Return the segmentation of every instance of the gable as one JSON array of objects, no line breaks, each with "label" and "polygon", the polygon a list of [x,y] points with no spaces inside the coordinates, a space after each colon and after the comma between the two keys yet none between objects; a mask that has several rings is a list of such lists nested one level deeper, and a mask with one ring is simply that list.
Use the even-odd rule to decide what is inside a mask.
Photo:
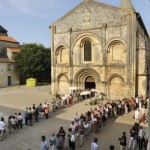
[{"label": "gable", "polygon": [[68,32],[70,29],[71,27],[73,31],[74,30],[85,29],[96,28],[100,28],[101,25],[105,23],[112,22],[122,22],[123,18],[128,12],[128,10],[122,9],[118,7],[113,6],[102,3],[100,2],[92,1],[88,3],[83,2],[78,5],[73,9],[66,14],[54,23],[56,27],[56,33]]}]

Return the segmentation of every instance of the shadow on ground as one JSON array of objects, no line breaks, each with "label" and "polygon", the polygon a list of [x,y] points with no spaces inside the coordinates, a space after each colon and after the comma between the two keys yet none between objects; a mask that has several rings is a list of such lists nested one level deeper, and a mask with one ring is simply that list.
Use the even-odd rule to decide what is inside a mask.
[{"label": "shadow on ground", "polygon": [[[64,109],[60,109],[59,111],[51,113],[51,117],[48,120],[44,119],[40,119],[38,123],[33,122],[35,123],[34,124],[31,128],[30,126],[25,127],[21,130],[14,134],[8,134],[7,132],[7,138],[2,142],[0,142],[0,150],[25,150],[29,149],[32,150],[36,150],[40,149],[40,139],[41,135],[45,135],[48,139],[53,132],[57,133],[59,129],[60,126],[63,126],[65,129],[67,134],[67,131],[70,125],[70,120],[63,118],[58,118],[58,116],[62,114],[69,113],[69,110],[72,110],[73,105],[68,108]],[[90,146],[92,141],[94,137],[98,137],[99,141],[98,144],[100,145],[100,149],[102,150],[106,150],[108,149],[110,144],[116,145],[115,146],[115,150],[119,150],[119,143],[118,138],[122,136],[121,135],[123,131],[127,132],[128,141],[129,139],[129,131],[132,125],[127,123],[119,123],[119,119],[124,120],[122,119],[127,117],[127,114],[122,117],[117,119],[117,121],[113,118],[109,120],[105,126],[102,126],[97,134],[93,133],[91,133],[89,137],[85,140],[84,141],[84,145],[83,147],[79,147],[79,138],[77,138],[76,145],[76,149],[83,150],[90,150]],[[13,109],[8,107],[0,106],[0,112],[2,112],[5,117],[5,119],[8,115],[20,112],[23,114],[23,111],[18,109]],[[66,137],[65,150],[69,150],[68,145],[68,140]],[[129,114],[131,120],[131,114]]]}]

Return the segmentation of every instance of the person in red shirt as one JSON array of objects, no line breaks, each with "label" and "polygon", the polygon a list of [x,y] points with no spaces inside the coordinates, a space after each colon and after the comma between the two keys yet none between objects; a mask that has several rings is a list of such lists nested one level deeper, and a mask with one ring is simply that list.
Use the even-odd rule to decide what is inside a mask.
[{"label": "person in red shirt", "polygon": [[132,98],[130,100],[131,111],[133,111],[135,108],[135,100],[136,99]]}]

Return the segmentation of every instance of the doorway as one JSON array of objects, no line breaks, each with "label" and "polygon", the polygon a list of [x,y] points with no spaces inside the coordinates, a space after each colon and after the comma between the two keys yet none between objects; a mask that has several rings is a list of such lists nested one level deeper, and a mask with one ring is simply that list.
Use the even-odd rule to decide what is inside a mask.
[{"label": "doorway", "polygon": [[8,86],[11,86],[12,85],[11,76],[8,76],[7,80],[8,82]]},{"label": "doorway", "polygon": [[85,83],[85,89],[95,89],[96,87],[95,80],[92,76],[88,76],[87,78],[86,76]]}]

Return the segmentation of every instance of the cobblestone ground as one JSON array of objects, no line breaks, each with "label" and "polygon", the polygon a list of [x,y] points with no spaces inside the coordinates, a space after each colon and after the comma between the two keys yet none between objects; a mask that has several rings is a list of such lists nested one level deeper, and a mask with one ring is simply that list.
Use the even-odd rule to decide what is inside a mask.
[{"label": "cobblestone ground", "polygon": [[[60,126],[64,127],[66,131],[69,127],[72,119],[75,113],[75,112],[82,113],[86,112],[90,107],[87,105],[89,100],[81,102],[67,108],[65,108],[51,114],[51,116],[48,120],[42,119],[37,123],[34,123],[32,127],[25,127],[21,130],[16,133],[10,134],[7,133],[7,137],[4,141],[0,142],[0,150],[40,150],[40,136],[45,135],[48,139],[53,132],[57,133]],[[16,112],[23,112],[26,106],[32,106],[33,103],[37,105],[40,103],[44,103],[46,98],[51,104],[52,97],[49,92],[50,86],[40,86],[40,90],[36,88],[27,88],[24,86],[16,86],[18,87],[13,87],[0,89],[0,115],[4,115],[6,119],[7,116]],[[99,141],[100,149],[103,150],[108,150],[109,145],[111,144],[115,145],[115,150],[119,150],[119,146],[118,137],[120,137],[123,131],[127,131],[128,139],[129,141],[129,130],[133,124],[134,120],[132,119],[133,113],[130,113],[116,119],[110,119],[105,126],[102,126],[97,134],[91,133],[89,137],[84,140],[84,146],[80,148],[78,143],[79,142],[77,138],[76,145],[76,150],[90,150],[90,146],[92,141],[94,137],[98,137]],[[65,150],[69,150],[67,140],[66,138]]]}]

